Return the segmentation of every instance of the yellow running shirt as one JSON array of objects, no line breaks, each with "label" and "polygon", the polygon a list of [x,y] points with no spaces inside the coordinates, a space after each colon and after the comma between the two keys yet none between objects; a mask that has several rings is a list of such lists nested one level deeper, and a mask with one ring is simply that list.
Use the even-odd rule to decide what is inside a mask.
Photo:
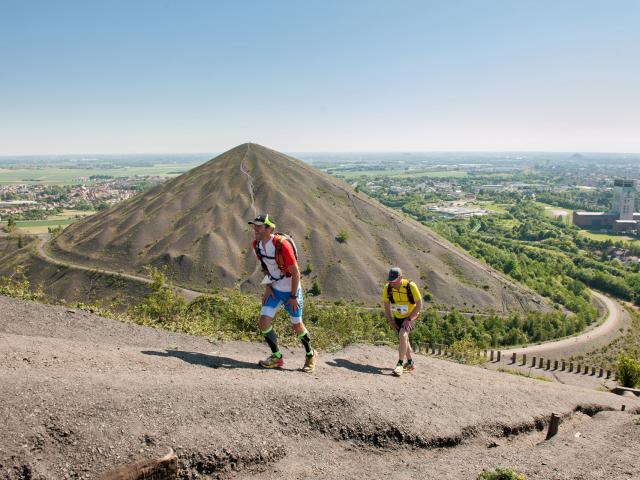
[{"label": "yellow running shirt", "polygon": [[[383,302],[389,302],[388,292],[388,288],[391,288],[393,297],[395,303],[390,303],[391,310],[396,318],[401,319],[409,317],[416,305],[409,303],[407,292],[409,281],[403,278],[399,289],[393,288],[388,285],[387,283],[383,289],[382,298]],[[421,294],[416,284],[412,283],[410,288],[412,292],[414,301],[416,302],[421,299]]]}]

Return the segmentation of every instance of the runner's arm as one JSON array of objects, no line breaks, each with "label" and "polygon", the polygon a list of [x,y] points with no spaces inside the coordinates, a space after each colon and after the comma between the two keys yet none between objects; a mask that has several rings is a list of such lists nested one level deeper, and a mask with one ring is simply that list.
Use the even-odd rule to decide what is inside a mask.
[{"label": "runner's arm", "polygon": [[298,289],[300,284],[300,271],[297,263],[289,265],[289,270],[291,274],[291,295],[297,296]]}]

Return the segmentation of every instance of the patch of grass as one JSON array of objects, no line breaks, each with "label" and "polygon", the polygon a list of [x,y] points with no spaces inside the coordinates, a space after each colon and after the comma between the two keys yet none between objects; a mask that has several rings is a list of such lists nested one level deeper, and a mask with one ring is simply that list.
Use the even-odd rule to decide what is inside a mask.
[{"label": "patch of grass", "polygon": [[550,378],[543,375],[533,375],[529,372],[526,373],[519,370],[500,367],[495,370],[500,372],[518,376],[521,376],[547,382],[554,382],[554,380]]},{"label": "patch of grass", "polygon": [[478,476],[476,480],[524,480],[527,478],[522,474],[520,474],[511,468],[499,467],[492,471],[484,471],[480,474]]},{"label": "patch of grass", "polygon": [[340,231],[336,237],[335,237],[338,242],[341,243],[346,243],[348,240],[349,236],[348,232],[344,231]]}]

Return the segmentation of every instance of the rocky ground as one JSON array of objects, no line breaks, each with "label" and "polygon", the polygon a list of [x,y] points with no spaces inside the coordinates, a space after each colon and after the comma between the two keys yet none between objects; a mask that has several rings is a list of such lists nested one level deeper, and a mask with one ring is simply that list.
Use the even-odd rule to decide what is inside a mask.
[{"label": "rocky ground", "polygon": [[[316,374],[308,375],[298,370],[303,360],[301,350],[285,350],[286,368],[279,372],[258,369],[256,362],[268,353],[264,344],[238,343],[213,344],[204,339],[110,321],[87,313],[0,297],[0,425],[0,479],[96,478],[100,473],[138,458],[162,454],[172,447],[179,456],[181,478],[416,478],[475,479],[480,471],[506,465],[526,474],[527,479],[568,479],[639,478],[637,454],[640,443],[639,399],[514,376],[420,356],[417,372],[397,378],[390,375],[396,354],[391,348],[356,345],[335,353],[322,353]],[[564,416],[559,434],[546,442],[544,431],[552,411]]]}]

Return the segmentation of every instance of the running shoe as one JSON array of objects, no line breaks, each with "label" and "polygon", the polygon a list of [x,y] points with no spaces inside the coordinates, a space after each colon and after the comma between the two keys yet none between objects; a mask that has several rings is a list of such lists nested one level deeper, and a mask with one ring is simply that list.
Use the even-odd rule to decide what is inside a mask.
[{"label": "running shoe", "polygon": [[408,362],[403,365],[403,371],[409,373],[415,371],[415,363],[411,362],[411,363]]},{"label": "running shoe", "polygon": [[312,373],[315,371],[317,355],[317,351],[313,349],[313,354],[310,356],[306,356],[305,363],[302,369],[303,372],[308,373]]},{"label": "running shoe", "polygon": [[402,363],[398,363],[395,368],[394,367],[393,373],[395,376],[399,376],[402,375],[404,368],[403,370],[403,365]]},{"label": "running shoe", "polygon": [[271,369],[278,368],[282,367],[284,361],[282,357],[279,358],[272,354],[264,360],[259,361],[259,365],[265,368]]}]

